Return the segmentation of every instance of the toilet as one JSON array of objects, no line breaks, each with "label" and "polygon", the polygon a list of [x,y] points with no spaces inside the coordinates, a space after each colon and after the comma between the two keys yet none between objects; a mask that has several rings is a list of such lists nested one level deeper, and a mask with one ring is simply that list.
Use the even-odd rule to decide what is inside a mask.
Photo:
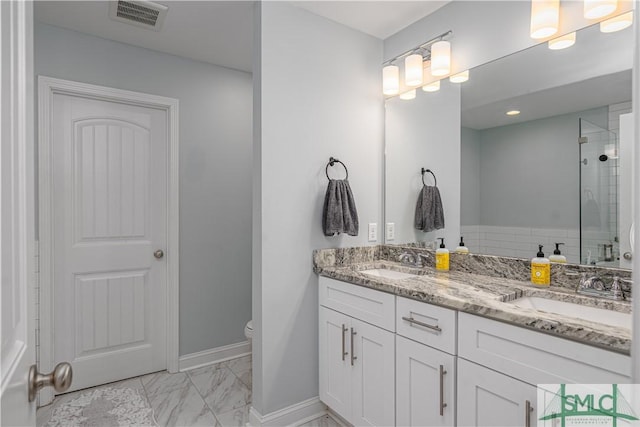
[{"label": "toilet", "polygon": [[253,324],[252,320],[249,320],[246,325],[244,331],[245,336],[249,342],[250,346],[252,344],[253,332]]}]

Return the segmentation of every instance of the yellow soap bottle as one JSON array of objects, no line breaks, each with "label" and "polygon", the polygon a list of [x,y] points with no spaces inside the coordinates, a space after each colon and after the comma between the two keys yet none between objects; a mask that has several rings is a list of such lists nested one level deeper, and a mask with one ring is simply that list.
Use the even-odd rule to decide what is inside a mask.
[{"label": "yellow soap bottle", "polygon": [[440,247],[436,251],[436,270],[443,271],[449,271],[449,250],[445,248],[444,238],[438,238],[441,242]]},{"label": "yellow soap bottle", "polygon": [[531,259],[531,282],[536,285],[541,286],[550,286],[550,260],[545,257],[542,251],[543,245],[539,245],[539,250],[535,258]]}]

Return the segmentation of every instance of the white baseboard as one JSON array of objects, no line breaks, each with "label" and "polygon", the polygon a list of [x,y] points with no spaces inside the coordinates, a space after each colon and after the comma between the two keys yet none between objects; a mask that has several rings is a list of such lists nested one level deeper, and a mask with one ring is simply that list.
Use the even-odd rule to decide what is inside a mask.
[{"label": "white baseboard", "polygon": [[251,346],[247,340],[243,342],[229,345],[180,356],[179,361],[179,371],[185,371],[217,363],[251,354]]},{"label": "white baseboard", "polygon": [[327,407],[320,401],[318,397],[314,397],[274,412],[262,416],[253,406],[250,410],[248,426],[252,427],[281,426],[295,426],[327,414]]}]

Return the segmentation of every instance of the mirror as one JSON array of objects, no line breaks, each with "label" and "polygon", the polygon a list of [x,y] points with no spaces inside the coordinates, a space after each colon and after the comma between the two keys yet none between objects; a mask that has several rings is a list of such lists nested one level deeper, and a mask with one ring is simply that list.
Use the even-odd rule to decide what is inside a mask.
[{"label": "mirror", "polygon": [[[455,249],[461,235],[472,253],[533,258],[542,243],[546,257],[552,254],[557,242],[568,262],[574,263],[631,268],[621,255],[630,250],[629,233],[631,217],[631,167],[629,150],[632,143],[630,122],[625,115],[631,112],[631,89],[634,41],[632,27],[613,33],[601,33],[597,24],[578,31],[575,45],[561,50],[550,50],[546,42],[472,69],[468,81],[458,85],[442,79],[440,91],[430,93],[419,90],[416,99],[405,101],[394,97],[386,101],[385,203],[386,243],[432,245],[436,237],[445,237],[449,250]],[[421,168],[430,169],[436,177],[445,213],[445,228],[426,232],[415,228],[415,203],[422,188]],[[427,173],[424,178],[426,185],[434,185],[433,177]]]}]

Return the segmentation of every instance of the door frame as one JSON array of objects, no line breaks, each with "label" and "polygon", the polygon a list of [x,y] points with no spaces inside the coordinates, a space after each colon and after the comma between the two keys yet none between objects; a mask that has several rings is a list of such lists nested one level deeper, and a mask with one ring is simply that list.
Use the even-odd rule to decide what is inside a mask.
[{"label": "door frame", "polygon": [[[178,99],[171,98],[42,76],[38,76],[38,131],[39,213],[38,218],[39,230],[39,371],[48,372],[53,369],[54,338],[53,323],[53,255],[55,251],[53,242],[52,175],[51,131],[53,95],[61,94],[163,110],[167,112],[168,169],[167,204],[167,248],[166,317],[166,351],[167,371],[178,372],[179,368],[179,199],[179,158]],[[53,400],[53,389],[47,389],[40,393],[40,404],[44,405]]]}]

